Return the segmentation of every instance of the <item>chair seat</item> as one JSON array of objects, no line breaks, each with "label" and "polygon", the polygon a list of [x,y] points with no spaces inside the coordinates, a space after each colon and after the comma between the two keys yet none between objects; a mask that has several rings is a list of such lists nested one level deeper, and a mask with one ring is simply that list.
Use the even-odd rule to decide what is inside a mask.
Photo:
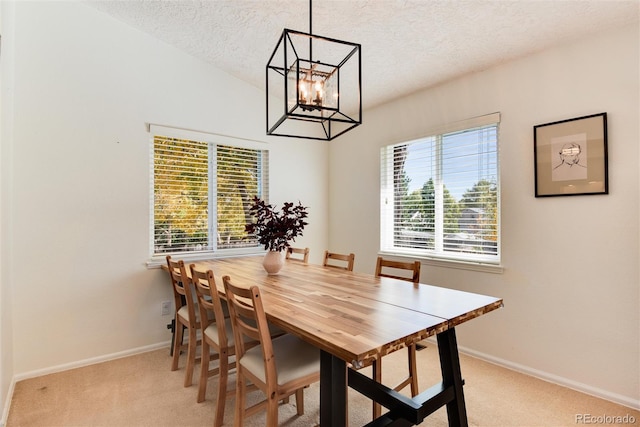
[{"label": "chair seat", "polygon": [[[204,334],[208,337],[220,347],[220,342],[218,330],[216,323],[212,323],[205,329]],[[233,332],[231,319],[226,317],[225,322],[225,333],[227,337],[227,341],[228,347],[235,347],[235,338]],[[275,325],[269,324],[269,328],[271,336],[278,336],[286,334],[284,331]],[[247,337],[245,335],[244,343],[249,343],[252,341]]]},{"label": "chair seat", "polygon": [[[320,370],[320,353],[319,349],[292,335],[287,334],[272,340],[275,358],[277,367],[278,385],[281,386],[293,380],[308,375],[312,375]],[[256,376],[262,381],[266,381],[263,355],[261,345],[248,349],[239,362],[242,366]]]},{"label": "chair seat", "polygon": [[188,310],[186,305],[180,308],[177,313],[178,316],[188,320],[189,319],[189,315]]},{"label": "chair seat", "polygon": [[[205,329],[204,334],[208,337],[220,347],[220,342],[218,330],[216,323],[212,323]],[[228,347],[234,347],[235,343],[235,338],[233,333],[232,326],[230,319],[225,319],[225,335],[226,333]],[[245,339],[245,343],[249,341]]]},{"label": "chair seat", "polygon": [[[188,308],[185,304],[178,310],[177,315],[182,318],[186,320],[188,322],[190,319]],[[196,310],[195,315],[195,321],[197,322],[199,318],[198,312]]]},{"label": "chair seat", "polygon": [[[189,318],[189,314],[188,307],[185,305],[179,309],[177,314],[188,322],[190,320]],[[199,312],[197,309],[195,312],[195,322],[199,322],[200,317]],[[212,314],[208,316],[210,320],[213,320],[214,318],[213,314]]]}]

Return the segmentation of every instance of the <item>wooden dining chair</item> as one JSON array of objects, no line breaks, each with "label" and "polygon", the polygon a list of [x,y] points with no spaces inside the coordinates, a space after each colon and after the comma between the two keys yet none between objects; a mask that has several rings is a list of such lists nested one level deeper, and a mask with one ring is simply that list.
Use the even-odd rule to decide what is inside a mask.
[{"label": "wooden dining chair", "polygon": [[[411,282],[415,284],[419,283],[420,277],[421,264],[419,261],[411,262],[403,262],[385,259],[378,256],[376,265],[375,274],[376,277],[387,277]],[[418,383],[416,353],[416,342],[407,347],[408,353],[408,376],[392,389],[399,391],[410,385],[412,398],[418,394]],[[382,358],[378,358],[372,363],[373,379],[381,384],[382,380]],[[381,408],[379,404],[374,403],[373,414],[374,419],[381,415]],[[401,275],[405,271],[410,274]]]},{"label": "wooden dining chair", "polygon": [[[235,367],[235,362],[229,363],[229,357],[235,355],[235,343],[231,323],[225,301],[224,305],[218,293],[212,269],[205,272],[197,270],[195,264],[190,264],[191,276],[197,295],[202,331],[201,368],[197,401],[199,403],[205,400],[208,378],[219,375],[214,423],[214,427],[220,427],[223,423],[226,399],[234,394],[235,390],[227,391],[228,375],[229,371]],[[219,359],[218,367],[210,369],[210,362]],[[206,358],[212,349],[216,353]]]},{"label": "wooden dining chair", "polygon": [[[388,277],[408,281],[415,283],[419,283],[420,277],[421,264],[419,261],[411,262],[404,262],[386,259],[378,256],[376,265],[375,274],[376,277]],[[411,276],[401,275],[403,271],[408,271]]]},{"label": "wooden dining chair", "polygon": [[[353,253],[347,255],[345,254],[333,253],[325,250],[323,265],[326,267],[337,268],[349,271],[353,271],[355,256]],[[341,262],[346,262],[346,266],[341,264]],[[338,262],[338,264],[335,263]]]},{"label": "wooden dining chair", "polygon": [[286,251],[286,257],[285,255],[286,260],[297,261],[307,264],[308,262],[310,249],[308,247],[302,248],[288,247]]},{"label": "wooden dining chair", "polygon": [[[236,376],[237,376],[234,426],[239,427],[244,426],[244,419],[266,408],[266,425],[272,427],[278,425],[278,403],[295,394],[298,415],[304,415],[304,388],[318,381],[320,377],[320,350],[291,334],[286,334],[272,339],[270,332],[259,287],[242,288],[232,284],[229,276],[224,276],[223,280],[233,327],[236,350]],[[246,409],[247,380],[265,393],[266,399]],[[251,348],[245,344],[247,339],[259,341],[259,345]]]},{"label": "wooden dining chair", "polygon": [[[175,325],[173,345],[171,370],[174,371],[178,369],[180,355],[183,350],[187,349],[187,358],[184,385],[184,387],[192,386],[194,365],[201,359],[196,356],[197,346],[202,343],[197,337],[198,331],[201,327],[195,294],[191,280],[187,274],[183,260],[176,261],[172,260],[170,255],[166,258],[174,295],[175,311]],[[185,328],[188,333],[188,343],[184,345],[183,341]]]}]

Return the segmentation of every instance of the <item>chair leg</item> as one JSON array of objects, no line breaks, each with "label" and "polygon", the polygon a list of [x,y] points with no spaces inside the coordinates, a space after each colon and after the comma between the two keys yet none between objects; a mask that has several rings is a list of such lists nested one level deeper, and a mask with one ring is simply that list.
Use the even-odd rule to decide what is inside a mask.
[{"label": "chair leg", "polygon": [[[373,377],[374,381],[379,382],[377,383],[382,383],[382,361],[380,357],[374,361],[372,365]],[[374,401],[373,404],[373,419],[375,420],[381,416],[381,405]]]},{"label": "chair leg", "polygon": [[193,377],[193,373],[195,362],[197,341],[196,330],[195,328],[189,328],[189,337],[187,357],[187,363],[185,375],[184,387],[188,387],[192,385]]},{"label": "chair leg", "polygon": [[222,426],[224,417],[227,395],[227,386],[229,366],[228,361],[228,351],[224,349],[220,351],[219,364],[219,374],[218,393],[216,405],[216,411],[214,423],[214,427],[218,427]]},{"label": "chair leg", "polygon": [[243,427],[244,421],[245,403],[246,405],[245,398],[246,393],[245,386],[245,381],[240,372],[239,367],[237,368],[236,395],[235,410],[234,423],[234,427]]},{"label": "chair leg", "polygon": [[178,321],[177,315],[176,317],[175,322],[175,337],[173,341],[173,353],[172,360],[171,371],[174,371],[178,369],[179,358],[180,354],[180,349],[182,345],[183,340],[184,328],[182,323]]},{"label": "chair leg", "polygon": [[408,363],[409,375],[411,379],[411,388],[412,398],[419,394],[418,383],[417,369],[416,352],[417,348],[416,347],[416,343],[408,347]]},{"label": "chair leg", "polygon": [[204,339],[202,340],[201,355],[201,366],[199,382],[199,387],[197,399],[197,402],[200,403],[204,401],[206,396],[206,391],[209,373],[209,369],[210,357],[208,357],[210,351],[208,342]]},{"label": "chair leg", "polygon": [[299,388],[301,389],[296,390],[295,394],[296,398],[297,414],[298,416],[304,415],[304,388]]},{"label": "chair leg", "polygon": [[277,398],[277,393],[270,393],[270,394],[267,398],[267,405],[266,412],[267,410],[266,419],[266,426],[278,426],[278,417],[279,401]]}]

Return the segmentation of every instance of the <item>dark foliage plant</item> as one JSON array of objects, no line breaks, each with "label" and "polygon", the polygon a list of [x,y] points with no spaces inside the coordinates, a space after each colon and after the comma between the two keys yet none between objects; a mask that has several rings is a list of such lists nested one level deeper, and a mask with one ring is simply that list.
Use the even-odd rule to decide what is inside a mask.
[{"label": "dark foliage plant", "polygon": [[254,197],[249,213],[254,217],[255,221],[245,225],[245,231],[257,237],[260,244],[264,245],[265,250],[276,251],[281,252],[290,246],[289,242],[294,241],[296,237],[301,236],[305,226],[308,224],[304,219],[308,217],[307,208],[298,202],[297,206],[290,202],[285,202],[281,209],[277,210],[273,205],[269,204],[257,197]]}]

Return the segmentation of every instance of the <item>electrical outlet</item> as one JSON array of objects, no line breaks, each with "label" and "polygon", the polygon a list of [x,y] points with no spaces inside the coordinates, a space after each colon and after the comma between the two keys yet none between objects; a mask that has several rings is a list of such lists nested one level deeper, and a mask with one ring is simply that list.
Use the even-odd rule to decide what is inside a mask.
[{"label": "electrical outlet", "polygon": [[164,316],[171,314],[170,313],[170,307],[171,309],[170,301],[163,301],[161,304],[161,315]]}]

